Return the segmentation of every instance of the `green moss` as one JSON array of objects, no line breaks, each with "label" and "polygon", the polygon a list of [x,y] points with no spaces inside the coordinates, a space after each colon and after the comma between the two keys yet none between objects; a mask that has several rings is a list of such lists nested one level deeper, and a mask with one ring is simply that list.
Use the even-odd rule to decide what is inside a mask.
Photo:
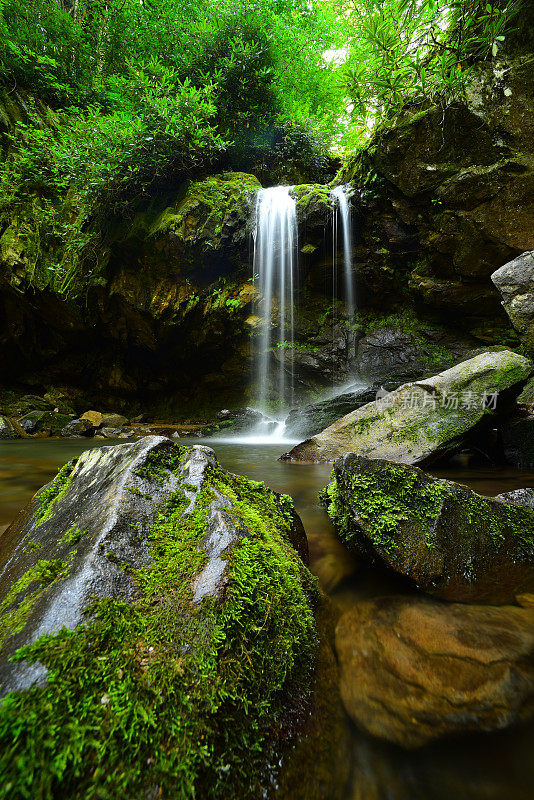
[{"label": "green moss", "polygon": [[59,544],[67,544],[71,545],[79,542],[84,534],[84,532],[79,529],[75,525],[70,527],[62,537],[58,541]]},{"label": "green moss", "polygon": [[[0,604],[0,648],[5,640],[21,630],[34,604],[44,591],[60,577],[64,575],[68,565],[60,559],[40,560],[13,584],[6,596]],[[2,790],[0,785],[0,796]]]},{"label": "green moss", "polygon": [[40,508],[37,514],[37,524],[39,525],[46,521],[52,514],[54,504],[63,496],[70,482],[70,477],[76,464],[76,460],[72,460],[62,467],[59,471],[55,479],[39,495]]},{"label": "green moss", "polygon": [[[154,220],[148,234],[155,235],[163,231],[171,230],[173,234],[184,241],[201,236],[209,246],[217,246],[226,223],[232,214],[242,215],[247,209],[250,193],[260,188],[260,184],[254,176],[243,173],[226,172],[189,185],[184,195],[180,198],[175,206],[166,209]],[[200,218],[202,223],[198,225]]]},{"label": "green moss", "polygon": [[292,193],[297,199],[296,204],[298,209],[308,209],[311,204],[316,204],[325,205],[329,207],[333,207],[330,186],[319,184],[301,184],[293,187]]},{"label": "green moss", "polygon": [[344,541],[357,544],[359,535],[355,529],[353,518],[355,512],[376,547],[394,555],[403,544],[399,539],[399,525],[414,520],[434,519],[444,501],[451,493],[449,485],[444,482],[423,483],[419,475],[402,467],[389,464],[377,471],[345,473],[341,487],[334,469],[331,482],[321,495],[321,499]]},{"label": "green moss", "polygon": [[[256,798],[265,795],[270,784],[267,763],[275,763],[276,742],[288,707],[302,696],[308,683],[316,643],[312,604],[316,591],[314,582],[288,543],[291,513],[290,498],[279,500],[269,488],[223,472],[219,467],[209,467],[192,509],[182,489],[172,494],[151,528],[149,540],[152,563],[134,573],[139,592],[134,601],[102,600],[91,605],[88,623],[72,632],[64,630],[20,650],[15,658],[44,663],[49,671],[46,686],[8,695],[1,703],[0,744],[3,796],[7,798],[54,798],[114,800],[121,795],[125,800],[155,795],[164,798]],[[208,559],[201,547],[206,530],[208,507],[219,492],[234,504],[230,513],[243,525],[243,536],[229,553],[224,598],[209,597],[194,605],[192,583]],[[179,474],[187,451],[177,447],[156,452],[141,474],[158,479],[166,469]]]},{"label": "green moss", "polygon": [[359,436],[364,435],[369,432],[369,430],[376,422],[382,418],[382,415],[378,413],[370,417],[364,417],[358,420],[350,426],[351,430],[351,435],[355,436]]},{"label": "green moss", "polygon": [[434,546],[433,533],[434,523],[445,501],[457,502],[456,527],[457,547],[462,548],[476,536],[482,535],[499,547],[506,542],[507,536],[512,535],[517,554],[531,560],[534,543],[534,509],[504,503],[496,505],[474,491],[463,495],[456,501],[456,485],[439,479],[427,481],[423,475],[404,467],[389,464],[370,472],[345,470],[341,478],[333,469],[331,482],[321,494],[321,500],[343,540],[349,544],[360,545],[360,535],[354,520],[357,516],[375,546],[390,555],[401,555],[403,546],[400,527],[418,526],[426,522],[426,545],[430,548]]}]

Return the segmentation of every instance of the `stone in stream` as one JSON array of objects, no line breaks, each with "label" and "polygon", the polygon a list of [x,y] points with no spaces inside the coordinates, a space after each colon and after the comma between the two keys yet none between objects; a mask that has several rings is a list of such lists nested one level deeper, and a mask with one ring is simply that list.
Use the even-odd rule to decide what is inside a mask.
[{"label": "stone in stream", "polygon": [[69,422],[65,427],[61,429],[60,434],[62,437],[69,438],[78,438],[84,436],[93,436],[95,429],[94,425],[89,419],[76,419]]},{"label": "stone in stream", "polygon": [[415,467],[368,459],[354,454],[348,454],[335,461],[331,482],[321,496],[343,542],[370,563],[395,572],[411,580],[423,591],[449,601],[503,604],[514,602],[516,593],[534,591],[534,509],[482,496],[462,485],[430,476]]},{"label": "stone in stream", "polygon": [[[12,552],[2,554],[4,565],[0,577],[0,682],[4,696],[1,707],[0,770],[14,797],[22,786],[35,797],[45,795],[52,782],[57,796],[119,796],[127,785],[129,796],[261,797],[268,790],[290,721],[302,704],[311,685],[316,642],[313,608],[317,599],[316,584],[292,544],[306,556],[306,538],[290,498],[221,469],[209,447],[185,448],[155,435],[134,443],[89,450],[62,468],[55,480],[39,491],[14,523],[6,541],[17,542]],[[39,752],[38,770],[28,767]]]},{"label": "stone in stream", "polygon": [[398,382],[387,382],[383,385],[367,386],[357,386],[326,400],[308,404],[290,410],[285,422],[284,435],[288,438],[303,436],[313,436],[346,414],[375,400],[377,392],[385,388],[387,392],[398,388]]},{"label": "stone in stream", "polygon": [[16,439],[20,438],[20,434],[11,420],[4,416],[0,416],[0,439]]},{"label": "stone in stream", "polygon": [[52,411],[33,411],[18,420],[20,425],[26,433],[30,434],[41,433],[47,433],[53,436],[59,434],[63,428],[72,421],[72,417],[68,414],[56,413]]},{"label": "stone in stream", "polygon": [[491,279],[503,297],[503,305],[527,352],[534,355],[534,251],[527,251],[498,269],[491,275]]},{"label": "stone in stream", "polygon": [[354,452],[373,458],[384,458],[401,463],[424,464],[457,449],[467,434],[491,422],[494,401],[508,398],[499,396],[508,390],[517,393],[532,371],[533,365],[529,360],[511,351],[502,350],[482,353],[430,378],[403,385],[377,402],[370,403],[348,414],[315,436],[301,443],[283,456],[281,460],[321,462],[333,461],[346,452]]},{"label": "stone in stream", "polygon": [[473,732],[502,730],[534,717],[534,610],[509,606],[499,608],[442,603],[418,596],[385,596],[377,599],[358,603],[341,617],[336,629],[336,649],[341,671],[341,692],[346,710],[357,725],[373,736],[395,743],[405,748],[415,748],[440,738]]}]

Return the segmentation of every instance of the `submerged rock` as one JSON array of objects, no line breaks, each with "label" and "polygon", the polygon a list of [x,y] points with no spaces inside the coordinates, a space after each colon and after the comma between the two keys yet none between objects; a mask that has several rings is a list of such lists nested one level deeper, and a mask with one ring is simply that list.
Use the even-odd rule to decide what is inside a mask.
[{"label": "submerged rock", "polygon": [[[207,798],[263,796],[269,783],[268,764],[278,762],[284,719],[298,706],[310,685],[316,641],[312,606],[317,596],[313,580],[290,543],[305,551],[305,536],[290,499],[259,484],[223,471],[209,447],[183,448],[162,437],[148,437],[136,443],[90,450],[62,468],[54,481],[39,491],[15,523],[8,540],[17,542],[0,575],[0,679],[3,694],[0,745],[3,780],[10,783],[14,797],[22,784],[39,797],[52,782],[58,795],[118,795],[128,786],[128,796],[196,796]],[[72,731],[92,731],[72,748]],[[36,748],[41,757],[34,773],[28,767]]]},{"label": "submerged rock", "polygon": [[443,737],[471,732],[502,730],[534,716],[534,610],[511,607],[498,608],[439,603],[420,597],[387,596],[371,601],[358,603],[341,617],[336,630],[336,649],[341,670],[341,691],[346,710],[358,726],[372,735],[407,748],[414,748]]},{"label": "submerged rock", "polygon": [[403,385],[383,398],[377,403],[370,403],[342,418],[315,436],[294,447],[283,459],[299,461],[333,461],[345,452],[355,452],[373,458],[385,458],[396,462],[412,464],[426,463],[456,449],[464,436],[482,422],[488,422],[501,392],[516,387],[518,391],[533,369],[529,360],[511,351],[503,350],[482,353],[430,378]]},{"label": "submerged rock", "polygon": [[534,590],[534,509],[485,497],[457,483],[429,476],[417,468],[348,454],[335,462],[332,481],[322,496],[343,543],[370,562],[394,571],[414,581],[420,589],[446,600],[500,604],[513,602],[516,594]]},{"label": "submerged rock", "polygon": [[491,279],[503,297],[503,305],[514,327],[517,331],[526,349],[530,354],[534,354],[534,250],[524,253],[512,261],[501,267],[491,275]]}]

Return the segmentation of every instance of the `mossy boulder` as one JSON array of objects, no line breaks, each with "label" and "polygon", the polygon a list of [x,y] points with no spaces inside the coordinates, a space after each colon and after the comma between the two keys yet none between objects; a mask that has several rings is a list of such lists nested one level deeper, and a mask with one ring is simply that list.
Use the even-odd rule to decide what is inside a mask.
[{"label": "mossy boulder", "polygon": [[427,463],[453,451],[458,447],[468,433],[490,422],[499,405],[508,402],[511,395],[517,395],[532,371],[532,362],[508,349],[484,352],[432,377],[403,385],[396,390],[348,414],[320,433],[298,445],[281,458],[285,460],[312,461],[333,461],[344,453],[353,452],[373,458],[384,458],[401,463],[415,464]]},{"label": "mossy boulder", "polygon": [[[346,710],[358,726],[374,736],[407,748],[416,748],[433,741],[454,735],[503,730],[533,718],[534,710],[534,610],[514,607],[498,608],[441,603],[422,597],[387,596],[357,604],[343,615],[336,628],[336,648],[341,670],[341,691]],[[401,794],[404,798],[425,796],[416,791],[412,794]]]},{"label": "mossy boulder", "polygon": [[183,195],[178,197],[175,204],[165,209],[150,225],[148,231],[149,236],[157,239],[165,234],[184,243],[195,244],[207,249],[214,250],[220,248],[225,240],[238,238],[244,241],[249,233],[248,223],[254,195],[261,185],[255,176],[238,172],[227,172],[189,184]]},{"label": "mossy boulder", "polygon": [[272,779],[291,713],[298,708],[311,684],[316,641],[313,607],[316,597],[315,583],[291,543],[305,547],[305,536],[288,497],[222,470],[209,447],[183,448],[162,437],[148,437],[136,443],[90,450],[62,468],[54,481],[39,491],[17,521],[8,540],[17,542],[2,571],[0,679],[4,696],[0,708],[0,757],[3,786],[10,798],[72,798],[77,797],[250,798],[264,795]]},{"label": "mossy boulder", "polygon": [[324,229],[331,222],[333,213],[334,205],[330,187],[322,184],[300,184],[293,187],[291,193],[295,197],[298,223],[311,229],[319,227]]},{"label": "mossy boulder", "polygon": [[20,438],[20,434],[17,430],[13,422],[8,418],[0,415],[0,439],[15,439]]},{"label": "mossy boulder", "polygon": [[331,482],[321,497],[343,542],[370,563],[395,572],[409,579],[425,592],[449,601],[501,604],[514,602],[516,594],[534,590],[534,509],[485,497],[457,483],[432,477],[415,467],[368,459],[351,453],[335,462]]},{"label": "mossy boulder", "polygon": [[41,433],[47,433],[52,436],[59,435],[62,429],[72,421],[72,415],[52,412],[54,411],[33,411],[18,420],[20,425],[26,433],[30,434]]}]

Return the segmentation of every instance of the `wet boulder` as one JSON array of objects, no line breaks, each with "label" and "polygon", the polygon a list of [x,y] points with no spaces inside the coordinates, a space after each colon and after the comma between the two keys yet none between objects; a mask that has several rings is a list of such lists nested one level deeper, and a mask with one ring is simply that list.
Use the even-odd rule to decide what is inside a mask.
[{"label": "wet boulder", "polygon": [[[151,436],[134,443],[89,450],[63,467],[52,482],[39,491],[6,534],[15,548],[4,554],[0,582],[0,684],[3,690],[0,765],[14,797],[24,791],[41,797],[53,783],[55,796],[119,796],[127,788],[128,797],[195,796],[210,798],[263,796],[273,777],[268,769],[286,734],[285,722],[302,702],[311,683],[316,642],[314,616],[315,584],[293,544],[305,553],[305,535],[290,498],[223,470],[209,447],[183,448],[163,437]],[[74,748],[72,731],[91,732],[77,737]]]},{"label": "wet boulder", "polygon": [[353,452],[373,458],[384,458],[401,463],[413,464],[428,463],[457,449],[467,434],[490,423],[493,412],[518,393],[534,368],[529,360],[509,350],[484,352],[432,377],[403,385],[396,390],[346,415],[318,434],[294,447],[283,459],[298,461],[333,461],[344,453]]},{"label": "wet boulder", "polygon": [[439,603],[422,597],[386,596],[378,599],[358,603],[343,615],[336,628],[336,649],[341,671],[341,691],[346,710],[358,726],[374,736],[407,748],[416,748],[443,737],[474,732],[503,730],[534,717],[534,610],[508,606],[499,608]]},{"label": "wet boulder", "polygon": [[33,411],[18,420],[20,425],[26,433],[31,434],[42,433],[46,433],[53,436],[59,435],[62,429],[72,421],[72,417],[68,414],[56,413],[52,411]]},{"label": "wet boulder", "polygon": [[412,321],[413,329],[400,316],[398,324],[380,325],[359,340],[356,353],[355,368],[358,374],[374,383],[378,381],[396,381],[397,385],[435,372],[436,368],[443,369],[450,367],[462,358],[466,359],[475,342],[457,333],[453,336],[449,333],[438,328],[426,327],[422,321]]},{"label": "wet boulder", "polygon": [[6,417],[0,415],[0,439],[16,439],[20,438],[20,434],[17,430],[16,426],[11,420]]},{"label": "wet boulder", "polygon": [[534,354],[534,251],[528,251],[498,269],[491,275],[491,279],[501,294],[503,301],[503,305],[514,327],[518,333],[526,349],[530,354]]},{"label": "wet boulder", "polygon": [[78,438],[84,436],[93,436],[95,429],[94,423],[87,419],[76,419],[70,421],[60,432],[61,436],[67,438]]},{"label": "wet boulder", "polygon": [[300,407],[291,409],[285,422],[284,435],[288,438],[307,436],[313,436],[346,414],[375,400],[377,392],[385,388],[390,391],[398,387],[398,383],[389,381],[383,386],[379,384],[370,387],[357,385],[344,392],[326,400],[307,404]]},{"label": "wet boulder", "polygon": [[415,467],[368,459],[354,454],[347,454],[335,462],[331,482],[322,496],[331,518],[343,542],[369,562],[397,573],[409,579],[425,592],[449,601],[501,604],[513,602],[516,594],[534,590],[534,509],[482,496],[460,484],[430,476]]}]

